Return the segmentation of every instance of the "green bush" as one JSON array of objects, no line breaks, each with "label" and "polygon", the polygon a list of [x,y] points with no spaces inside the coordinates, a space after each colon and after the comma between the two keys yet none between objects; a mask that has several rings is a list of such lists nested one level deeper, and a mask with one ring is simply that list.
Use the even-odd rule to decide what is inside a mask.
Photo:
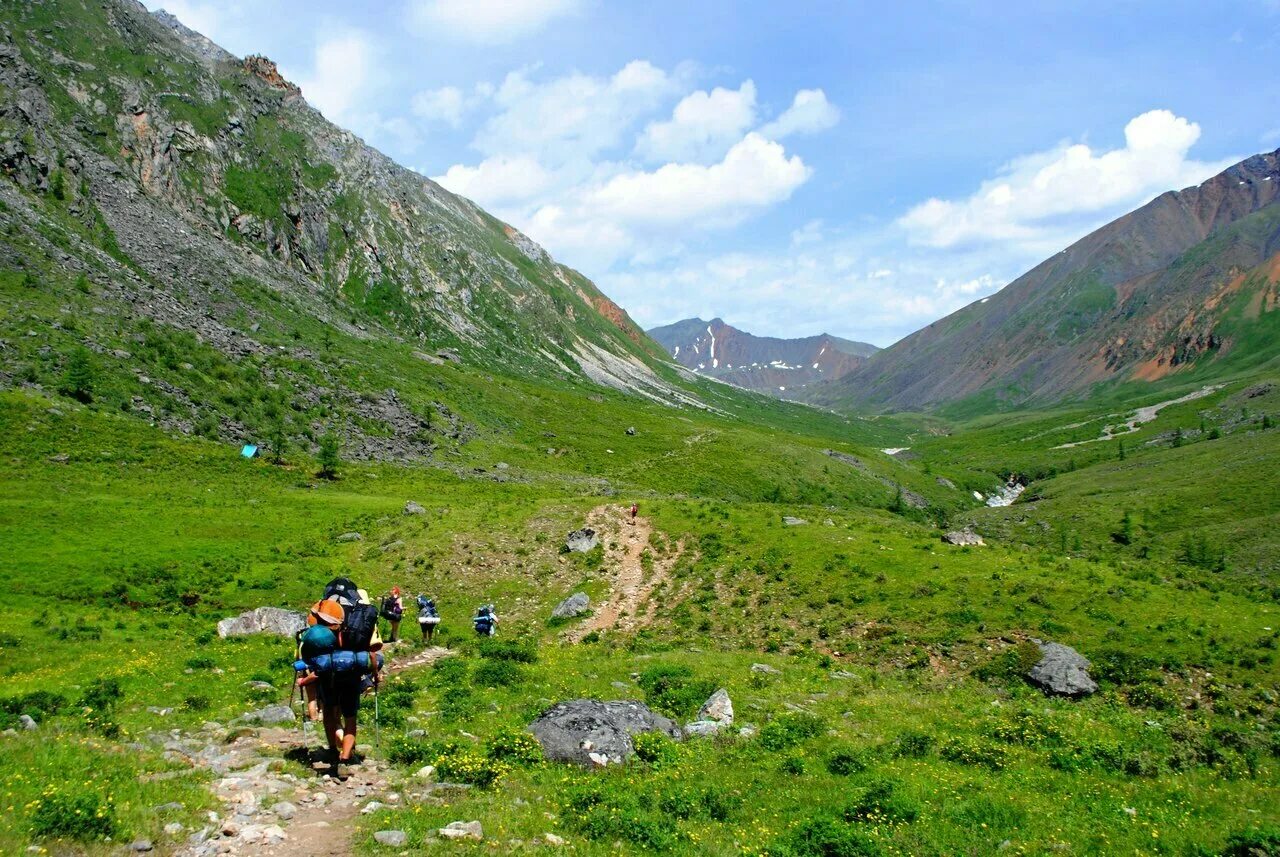
[{"label": "green bush", "polygon": [[1129,689],[1125,694],[1130,704],[1165,711],[1172,710],[1179,707],[1179,700],[1175,693],[1160,685],[1144,682]]},{"label": "green bush", "polygon": [[72,793],[50,786],[30,806],[30,831],[34,838],[64,838],[83,841],[104,840],[115,835],[117,828],[114,807],[110,797],[104,798],[92,792],[82,792]]},{"label": "green bush", "polygon": [[769,857],[878,857],[883,853],[876,841],[849,824],[824,816],[804,820],[783,839],[768,849]]},{"label": "green bush", "polygon": [[670,738],[661,732],[652,731],[639,733],[631,737],[636,755],[639,760],[656,768],[663,767],[672,764],[677,760],[679,751],[678,745]]},{"label": "green bush", "polygon": [[838,747],[829,754],[825,761],[826,768],[830,773],[840,776],[847,776],[864,771],[868,765],[866,752],[852,747]]},{"label": "green bush", "polygon": [[451,722],[468,719],[475,714],[479,707],[479,700],[470,688],[464,686],[448,689],[441,694],[439,700],[439,712],[442,719]]},{"label": "green bush", "polygon": [[466,681],[469,670],[467,661],[459,657],[448,657],[436,661],[427,679],[428,686],[443,688],[463,685]]},{"label": "green bush", "polygon": [[1154,676],[1159,664],[1149,657],[1114,648],[1108,648],[1096,653],[1091,654],[1091,672],[1096,678],[1119,685],[1132,685],[1151,680]]},{"label": "green bush", "polygon": [[83,692],[80,701],[80,705],[96,711],[105,711],[113,709],[115,705],[124,695],[118,680],[113,678],[97,678]]},{"label": "green bush", "polygon": [[202,695],[190,695],[184,698],[182,706],[185,710],[196,712],[207,711],[211,706],[211,701],[208,696]]},{"label": "green bush", "polygon": [[507,728],[499,731],[486,742],[486,755],[491,759],[507,762],[513,765],[526,766],[539,763],[544,760],[541,746],[533,736],[527,732],[517,729]]},{"label": "green bush", "polygon": [[894,741],[893,750],[894,754],[903,758],[925,758],[932,752],[935,742],[934,736],[921,732],[907,732],[898,736]]},{"label": "green bush", "polygon": [[510,770],[510,766],[504,761],[488,758],[472,750],[461,748],[454,748],[437,756],[434,760],[439,776],[444,781],[474,785],[481,788],[487,788],[493,786]]},{"label": "green bush", "polygon": [[779,765],[780,772],[792,776],[803,776],[807,769],[806,761],[803,755],[797,753],[786,756]]},{"label": "green bush", "polygon": [[474,672],[472,679],[473,684],[478,688],[515,686],[523,682],[525,676],[517,663],[507,660],[486,660],[479,665]]},{"label": "green bush", "polygon": [[1006,682],[1023,680],[1026,675],[1042,658],[1039,647],[1031,641],[1023,641],[996,654],[989,660],[974,671],[975,676],[983,681]]},{"label": "green bush", "polygon": [[966,736],[948,739],[942,743],[939,753],[942,758],[962,764],[983,767],[993,770],[1000,770],[1007,766],[1009,758],[1008,750],[1004,746],[979,738]]},{"label": "green bush", "polygon": [[896,782],[885,779],[875,781],[856,792],[856,797],[844,811],[845,818],[849,821],[880,823],[911,823],[919,816],[919,805],[907,797],[900,794]]},{"label": "green bush", "polygon": [[508,661],[529,664],[537,663],[538,657],[535,645],[512,640],[501,640],[486,638],[481,641],[478,652],[481,657],[493,661]]},{"label": "green bush", "polygon": [[715,683],[709,680],[694,678],[692,669],[683,665],[655,665],[645,670],[637,681],[645,693],[646,701],[652,706],[675,716],[688,716],[695,712],[716,689]]},{"label": "green bush", "polygon": [[1280,853],[1280,828],[1268,826],[1233,833],[1228,837],[1226,846],[1222,853],[1223,857],[1277,857]]},{"label": "green bush", "polygon": [[815,715],[804,712],[786,712],[773,719],[761,729],[758,739],[763,748],[771,752],[776,752],[790,748],[804,741],[822,734],[826,728],[825,722]]},{"label": "green bush", "polygon": [[67,700],[63,697],[45,690],[40,690],[0,700],[0,728],[11,728],[17,725],[20,716],[25,714],[38,723],[51,716],[58,714],[67,705]]}]

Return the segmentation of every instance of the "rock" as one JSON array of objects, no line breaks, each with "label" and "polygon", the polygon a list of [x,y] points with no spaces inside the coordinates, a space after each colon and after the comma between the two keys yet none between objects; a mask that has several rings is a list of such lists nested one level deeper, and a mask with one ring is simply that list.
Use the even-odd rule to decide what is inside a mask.
[{"label": "rock", "polygon": [[374,833],[374,837],[377,842],[388,847],[397,848],[403,847],[407,842],[408,837],[405,831],[401,830],[383,830]]},{"label": "rock", "polygon": [[24,730],[31,731],[38,729],[38,724],[30,715],[22,714],[18,718]]},{"label": "rock", "polygon": [[472,821],[466,822],[456,821],[450,823],[445,827],[437,830],[438,835],[445,839],[456,840],[466,840],[479,841],[483,840],[483,831],[480,821]]},{"label": "rock", "polygon": [[432,765],[426,765],[415,772],[415,778],[422,782],[435,782],[437,775],[436,767]]},{"label": "rock", "polygon": [[808,524],[807,520],[796,517],[788,516],[783,516],[782,521],[785,526],[798,526]]},{"label": "rock", "polygon": [[297,808],[293,803],[286,801],[282,801],[273,805],[271,808],[275,815],[281,819],[286,821],[292,819],[297,813]]},{"label": "rock", "polygon": [[494,465],[496,470],[505,470],[509,469],[509,464],[503,461],[499,461]]},{"label": "rock", "polygon": [[734,718],[734,711],[732,702],[725,688],[719,688],[711,695],[701,707],[698,713],[698,720],[710,720],[726,726],[732,725]]},{"label": "rock", "polygon": [[178,802],[170,802],[153,807],[152,811],[157,814],[161,814],[169,812],[179,811],[183,809],[184,805]]},{"label": "rock", "polygon": [[414,501],[406,501],[404,508],[404,514],[409,515],[426,515],[426,509],[418,503]]},{"label": "rock", "polygon": [[584,592],[576,592],[563,600],[555,607],[551,615],[552,619],[568,619],[575,618],[590,612],[590,599]]},{"label": "rock", "polygon": [[338,536],[336,540],[342,543],[347,543],[363,541],[363,537],[361,533],[355,532],[347,532]]},{"label": "rock", "polygon": [[958,546],[981,546],[985,544],[983,540],[975,531],[970,528],[962,530],[948,532],[941,537],[945,543]]},{"label": "rock", "polygon": [[1044,643],[1038,640],[1032,640],[1039,646],[1042,658],[1027,674],[1027,679],[1047,693],[1075,697],[1091,694],[1097,690],[1097,685],[1087,672],[1090,662],[1072,648],[1058,643]]},{"label": "rock", "polygon": [[149,852],[153,850],[153,845],[150,839],[137,839],[129,847],[132,852]]},{"label": "rock", "polygon": [[738,733],[742,738],[750,738],[758,734],[758,730],[756,726],[748,724],[739,728]]},{"label": "rock", "polygon": [[546,758],[553,761],[572,762],[589,767],[623,762],[635,752],[631,737],[642,732],[661,732],[676,740],[683,738],[682,730],[674,722],[654,712],[642,703],[634,701],[619,701],[603,702],[587,698],[557,703],[531,723],[528,728],[540,744]]},{"label": "rock", "polygon": [[185,829],[183,824],[179,822],[172,822],[165,825],[163,829],[166,836],[173,838],[179,836]]},{"label": "rock", "polygon": [[719,733],[722,729],[726,728],[726,724],[714,720],[700,719],[686,724],[684,728],[684,734],[689,737],[710,737]]},{"label": "rock", "polygon": [[565,547],[568,552],[588,553],[598,545],[598,538],[595,530],[588,528],[582,528],[569,533],[566,538]]},{"label": "rock", "polygon": [[295,718],[294,712],[290,707],[283,705],[272,705],[244,715],[243,719],[248,722],[254,722],[269,725],[290,722],[294,722]]},{"label": "rock", "polygon": [[217,623],[217,634],[222,638],[262,633],[286,637],[292,637],[306,626],[304,614],[276,607],[260,607],[233,618],[223,619]]},{"label": "rock", "polygon": [[945,477],[940,476],[935,478],[938,485],[954,490],[956,489],[955,484]]},{"label": "rock", "polygon": [[630,436],[634,436],[638,433],[633,425],[625,430],[626,435]]},{"label": "rock", "polygon": [[385,804],[375,800],[369,802],[360,810],[361,814],[371,814],[377,812],[385,807]]},{"label": "rock", "polygon": [[566,845],[566,840],[563,838],[553,833],[547,832],[543,838],[547,845],[555,847],[560,847]]},{"label": "rock", "polygon": [[769,665],[760,663],[753,663],[750,670],[754,673],[773,675],[780,675],[781,671]]}]

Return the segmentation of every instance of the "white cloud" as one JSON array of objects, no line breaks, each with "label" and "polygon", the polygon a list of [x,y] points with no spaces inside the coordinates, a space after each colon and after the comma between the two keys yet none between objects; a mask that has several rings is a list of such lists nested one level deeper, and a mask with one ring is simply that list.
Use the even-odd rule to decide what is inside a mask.
[{"label": "white cloud", "polygon": [[361,102],[361,95],[371,78],[373,49],[368,37],[359,31],[348,31],[322,39],[315,47],[310,74],[290,76],[301,88],[305,99],[336,124],[352,124],[351,119]]},{"label": "white cloud", "polygon": [[576,12],[581,6],[580,0],[411,0],[409,7],[410,21],[426,36],[437,36],[442,33],[468,41],[486,44],[511,42],[537,32],[553,19]]},{"label": "white cloud", "polygon": [[756,89],[753,81],[747,80],[736,90],[717,87],[710,91],[697,91],[684,97],[675,107],[670,120],[649,123],[636,145],[637,152],[651,161],[703,161],[718,158],[755,122]]},{"label": "white cloud", "polygon": [[485,155],[528,154],[546,162],[560,163],[577,158],[592,158],[605,150],[617,147],[638,120],[653,111],[676,90],[679,71],[675,77],[645,61],[635,59],[607,79],[576,73],[542,83],[530,78],[531,69],[510,72],[491,96],[499,111],[484,123],[471,145]]},{"label": "white cloud", "polygon": [[824,236],[824,223],[820,218],[809,221],[798,229],[791,231],[791,246],[798,246],[821,242]]},{"label": "white cloud", "polygon": [[441,122],[456,128],[461,124],[463,114],[467,107],[467,99],[461,90],[452,86],[446,86],[438,89],[422,91],[414,95],[411,101],[411,110],[416,116],[431,121]]},{"label": "white cloud", "polygon": [[1223,169],[1231,162],[1207,163],[1188,158],[1188,152],[1200,135],[1200,126],[1165,110],[1153,110],[1132,119],[1125,127],[1125,147],[1098,153],[1085,144],[1064,144],[1052,150],[1015,159],[1001,169],[999,177],[985,181],[972,196],[956,201],[933,198],[910,209],[897,223],[906,229],[912,243],[937,247],[996,241],[1049,242],[1063,240],[1058,236],[1083,234],[1075,221],[1084,216],[1095,226],[1100,213],[1117,213],[1143,203],[1162,192],[1199,183]]},{"label": "white cloud", "polygon": [[443,175],[433,179],[452,192],[465,196],[485,206],[499,207],[515,202],[525,201],[542,193],[552,184],[553,178],[537,161],[527,156],[506,157],[497,156],[487,159],[474,167],[454,165]]},{"label": "white cloud", "polygon": [[772,139],[781,139],[790,135],[816,133],[832,127],[839,121],[840,115],[839,110],[829,103],[822,89],[807,89],[798,91],[794,97],[792,105],[775,120],[760,129],[761,134]]}]

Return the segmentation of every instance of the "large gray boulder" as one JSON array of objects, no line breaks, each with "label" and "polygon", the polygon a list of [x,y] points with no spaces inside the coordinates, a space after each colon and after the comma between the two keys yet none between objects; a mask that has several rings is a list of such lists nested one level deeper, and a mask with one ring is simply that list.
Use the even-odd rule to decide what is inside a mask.
[{"label": "large gray boulder", "polygon": [[568,552],[588,553],[598,545],[598,537],[596,531],[590,528],[582,528],[569,533],[566,538],[565,547]]},{"label": "large gray boulder", "polygon": [[1045,643],[1038,640],[1033,640],[1041,650],[1041,660],[1027,673],[1027,679],[1047,693],[1075,697],[1091,694],[1099,687],[1087,672],[1091,663],[1071,647],[1057,643]]},{"label": "large gray boulder", "polygon": [[682,737],[681,729],[676,723],[654,712],[642,703],[634,701],[600,701],[586,698],[557,703],[533,721],[528,728],[541,745],[545,758],[554,761],[570,762],[589,767],[601,767],[626,761],[634,752],[633,735],[646,732],[660,732],[676,740]]},{"label": "large gray boulder", "polygon": [[590,599],[585,592],[576,592],[563,600],[554,608],[551,615],[553,619],[572,619],[590,612]]},{"label": "large gray boulder", "polygon": [[235,617],[224,619],[217,623],[217,634],[222,638],[263,633],[286,637],[291,637],[305,627],[305,618],[302,613],[275,607],[261,607]]},{"label": "large gray boulder", "polygon": [[970,528],[964,528],[966,529],[948,532],[941,537],[945,543],[958,546],[981,546],[985,544],[983,540],[975,531]]}]

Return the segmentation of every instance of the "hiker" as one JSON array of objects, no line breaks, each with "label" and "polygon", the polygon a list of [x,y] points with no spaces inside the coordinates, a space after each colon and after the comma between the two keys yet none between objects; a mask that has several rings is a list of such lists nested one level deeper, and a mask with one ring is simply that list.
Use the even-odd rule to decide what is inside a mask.
[{"label": "hiker", "polygon": [[[377,626],[378,611],[366,594],[347,578],[337,578],[326,587],[325,598],[312,609],[320,621],[338,619],[335,649],[329,653],[321,653],[307,663],[316,665],[303,680],[315,685],[321,709],[335,776],[343,780],[348,774],[346,767],[352,760],[356,743],[360,697],[369,688],[376,690],[379,683],[382,643]],[[319,669],[322,665],[330,667],[326,670]]]},{"label": "hiker", "polygon": [[[304,661],[313,655],[336,648],[336,636],[343,620],[343,610],[335,601],[321,601],[314,604],[307,616],[305,628],[296,635],[297,645],[295,660]],[[318,688],[314,680],[303,682],[305,671],[300,671],[296,677],[306,700],[307,720],[313,723],[322,720],[318,702]],[[328,638],[323,634],[328,631]]]},{"label": "hiker", "polygon": [[630,507],[629,511],[630,523],[634,526],[638,513],[638,503],[633,502]]},{"label": "hiker", "polygon": [[390,623],[390,634],[387,643],[394,643],[399,642],[399,628],[403,616],[404,608],[400,588],[396,586],[391,589],[390,595],[384,597],[381,606],[381,615]]},{"label": "hiker", "polygon": [[498,619],[494,610],[494,605],[490,604],[479,607],[473,621],[474,628],[478,636],[495,636]]},{"label": "hiker", "polygon": [[430,644],[435,630],[441,620],[434,600],[422,594],[417,595],[418,621],[424,642]]}]

